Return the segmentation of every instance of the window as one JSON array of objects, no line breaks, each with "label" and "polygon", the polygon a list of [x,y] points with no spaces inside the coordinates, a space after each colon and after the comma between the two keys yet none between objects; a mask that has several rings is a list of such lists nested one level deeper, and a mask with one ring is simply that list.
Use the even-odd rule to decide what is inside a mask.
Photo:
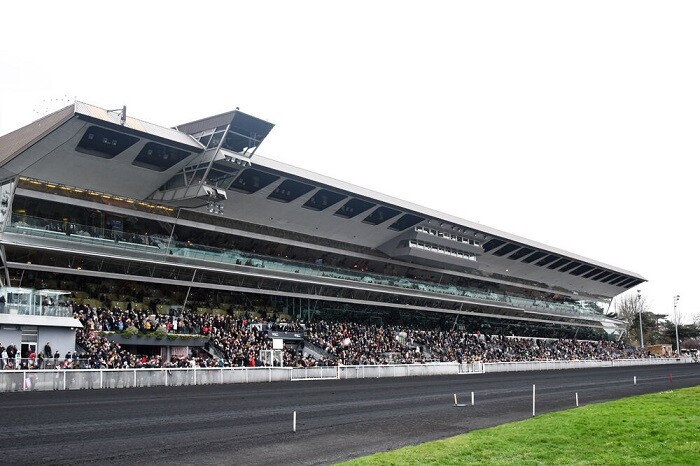
[{"label": "window", "polygon": [[583,265],[579,262],[572,262],[567,265],[561,268],[560,271],[563,272],[567,272],[581,265]]},{"label": "window", "polygon": [[547,267],[550,269],[555,269],[562,266],[563,265],[570,262],[570,260],[569,259],[561,258]]},{"label": "window", "polygon": [[415,225],[425,220],[425,218],[421,217],[411,214],[405,214],[387,228],[398,231],[402,231]]},{"label": "window", "polygon": [[407,241],[403,240],[396,247],[404,247],[407,245],[410,247],[450,256],[472,261],[476,261],[476,256],[473,254],[447,248],[420,241],[412,240]]},{"label": "window", "polygon": [[211,138],[207,147],[207,149],[216,148],[218,147],[223,137],[224,133],[225,132],[221,131],[213,134]]},{"label": "window", "polygon": [[347,202],[339,209],[335,213],[335,215],[346,218],[352,218],[369,209],[375,206],[373,203],[356,198],[352,198]]},{"label": "window", "polygon": [[546,253],[541,251],[538,251],[533,254],[529,256],[522,260],[522,262],[527,263],[531,263],[547,255]]},{"label": "window", "polygon": [[241,173],[231,185],[229,189],[251,194],[261,189],[278,180],[281,177],[263,172],[256,169],[248,168]]},{"label": "window", "polygon": [[314,189],[314,186],[289,179],[285,179],[267,198],[270,199],[286,203],[292,201]]},{"label": "window", "polygon": [[346,198],[347,196],[325,189],[320,189],[302,206],[312,210],[321,211],[334,204]]},{"label": "window", "polygon": [[131,136],[96,126],[90,126],[86,131],[76,147],[76,151],[104,158],[111,159],[139,141],[138,137]]},{"label": "window", "polygon": [[234,151],[241,154],[253,149],[256,147],[257,143],[254,139],[242,135],[232,131],[228,131],[225,136],[222,148]]},{"label": "window", "polygon": [[484,244],[483,249],[487,252],[488,252],[506,243],[505,242],[505,241],[498,239],[492,239],[488,241],[488,242]]},{"label": "window", "polygon": [[536,263],[536,265],[541,266],[547,265],[548,264],[558,259],[559,259],[559,257],[555,255],[548,255],[548,256],[541,260]]},{"label": "window", "polygon": [[133,165],[157,171],[164,171],[172,167],[186,159],[192,153],[154,142],[150,142],[145,145],[136,158],[132,163]]},{"label": "window", "polygon": [[515,260],[516,260],[520,259],[525,256],[533,252],[534,252],[534,250],[529,248],[524,247],[507,257],[510,259]]},{"label": "window", "polygon": [[205,147],[207,147],[213,135],[209,134],[199,138],[199,142]]},{"label": "window", "polygon": [[363,223],[367,223],[373,225],[377,225],[386,221],[398,215],[401,211],[384,206],[381,206],[376,209],[368,216],[363,220]]},{"label": "window", "polygon": [[509,243],[504,246],[493,253],[494,255],[499,256],[503,256],[512,252],[520,248],[520,246],[516,244],[512,243]]}]

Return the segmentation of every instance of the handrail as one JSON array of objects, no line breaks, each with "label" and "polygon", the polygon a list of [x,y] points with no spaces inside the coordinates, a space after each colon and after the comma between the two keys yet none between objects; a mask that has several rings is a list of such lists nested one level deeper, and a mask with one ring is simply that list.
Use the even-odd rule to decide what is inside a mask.
[{"label": "handrail", "polygon": [[317,366],[305,368],[278,367],[162,368],[96,369],[72,369],[0,370],[0,392],[120,388],[241,383],[306,380],[395,377],[470,374],[524,370],[547,370],[640,365],[681,364],[698,362],[689,358],[640,359],[605,361],[540,361],[516,363],[486,363],[476,362],[471,364],[445,363],[348,366]]},{"label": "handrail", "polygon": [[272,257],[230,249],[219,248],[180,241],[167,241],[161,237],[119,232],[117,231],[13,213],[6,231],[28,234],[34,236],[65,239],[76,242],[89,243],[161,255],[188,258],[269,269],[312,276],[325,277],[414,290],[443,295],[458,296],[505,304],[540,313],[554,315],[578,317],[603,317],[603,315],[587,308],[579,303],[549,302],[544,300],[504,294],[472,288],[466,288],[374,273]]}]

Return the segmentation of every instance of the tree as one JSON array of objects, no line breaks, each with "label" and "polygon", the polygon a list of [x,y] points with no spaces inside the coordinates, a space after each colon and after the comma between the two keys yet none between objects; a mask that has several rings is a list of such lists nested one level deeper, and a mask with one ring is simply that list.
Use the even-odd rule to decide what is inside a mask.
[{"label": "tree", "polygon": [[[678,325],[678,337],[682,348],[686,346],[684,341],[700,338],[700,325],[693,323],[691,324],[682,324]],[[675,342],[676,330],[675,323],[667,320],[664,335],[673,342],[675,349]]]},{"label": "tree", "polygon": [[640,312],[641,312],[644,341],[645,346],[663,342],[667,342],[666,335],[660,330],[659,323],[659,318],[664,316],[656,315],[649,310],[646,298],[642,295],[632,294],[628,294],[621,297],[615,306],[616,310],[617,318],[623,321],[627,324],[626,329],[627,330],[623,339],[627,344],[640,346],[639,319]]}]

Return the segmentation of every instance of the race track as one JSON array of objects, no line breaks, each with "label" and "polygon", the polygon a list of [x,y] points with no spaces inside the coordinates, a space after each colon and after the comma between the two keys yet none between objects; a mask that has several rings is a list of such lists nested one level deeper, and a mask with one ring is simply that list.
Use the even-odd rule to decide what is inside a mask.
[{"label": "race track", "polygon": [[[0,457],[3,464],[214,464],[327,464],[373,453],[451,436],[532,416],[532,385],[536,384],[538,414],[575,407],[576,391],[581,405],[670,389],[700,385],[700,364],[530,372],[525,373],[477,374],[454,376],[288,382],[203,386],[17,393],[0,393]],[[297,411],[297,433],[292,432],[292,412]],[[466,407],[454,407],[454,393]],[[469,405],[472,390],[475,394],[475,406]]]}]

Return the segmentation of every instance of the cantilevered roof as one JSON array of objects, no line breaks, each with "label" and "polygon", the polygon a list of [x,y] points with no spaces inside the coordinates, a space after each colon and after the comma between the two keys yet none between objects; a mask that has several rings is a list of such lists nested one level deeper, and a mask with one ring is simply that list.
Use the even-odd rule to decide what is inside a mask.
[{"label": "cantilevered roof", "polygon": [[[234,160],[223,157],[220,164],[229,164],[223,178],[228,184],[216,186],[227,194],[216,200],[222,205],[225,217],[255,225],[261,225],[292,233],[298,233],[385,252],[390,245],[395,249],[399,245],[388,243],[406,237],[412,226],[429,226],[448,235],[462,231],[481,241],[482,250],[473,250],[480,258],[464,267],[498,277],[504,276],[553,285],[566,290],[578,290],[611,297],[645,279],[635,273],[525,238],[262,156],[254,155],[246,165],[233,165]],[[204,147],[190,135],[234,126],[233,132],[251,135],[259,142],[273,128],[272,124],[236,110],[181,125],[176,129],[166,128],[123,115],[123,110],[110,111],[79,102],[0,138],[0,175],[8,173],[142,200],[184,169],[199,169],[209,163]],[[112,158],[87,155],[75,149],[80,139],[94,125],[142,139]],[[161,171],[137,163],[150,140],[184,149],[190,154]],[[172,205],[205,213],[208,202],[199,200],[201,207],[190,207],[171,200]],[[437,255],[433,255],[438,267],[449,266]],[[209,173],[215,173],[216,163]]]},{"label": "cantilevered roof", "polygon": [[274,126],[273,124],[238,110],[228,112],[176,126],[175,129],[187,134],[194,134],[211,129],[232,124],[232,126],[245,128],[248,132],[257,134],[256,140],[262,141],[267,136]]},{"label": "cantilevered roof", "polygon": [[644,277],[633,272],[592,259],[516,235],[461,218],[407,201],[377,192],[339,180],[262,156],[256,155],[253,161],[253,166],[264,167],[280,172],[311,181],[320,185],[330,186],[340,190],[349,192],[365,198],[375,200],[382,204],[395,206],[405,211],[417,213],[428,218],[484,233],[489,236],[500,238],[534,248],[544,250],[552,254],[562,256],[633,277],[645,281]]}]

